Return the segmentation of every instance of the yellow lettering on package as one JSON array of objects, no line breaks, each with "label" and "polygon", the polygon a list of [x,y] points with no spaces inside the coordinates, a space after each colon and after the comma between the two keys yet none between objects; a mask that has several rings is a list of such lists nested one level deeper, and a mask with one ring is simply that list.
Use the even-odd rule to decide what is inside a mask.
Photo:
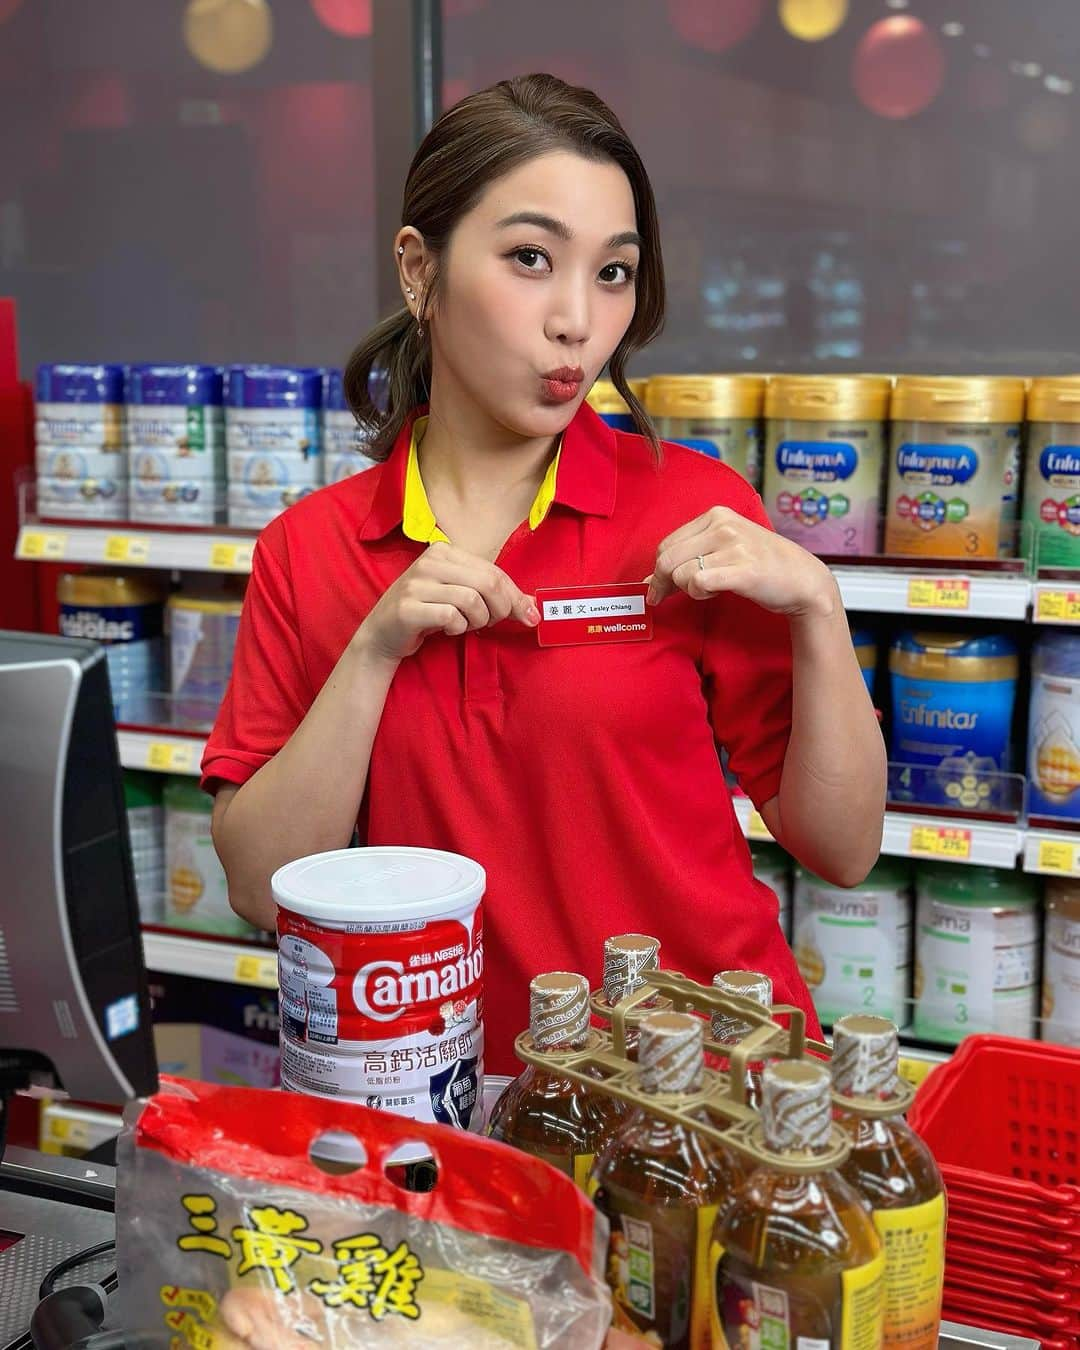
[{"label": "yellow lettering on package", "polygon": [[884,1291],[885,1257],[881,1254],[868,1264],[842,1273],[842,1324],[840,1350],[878,1350],[882,1345],[884,1317]]},{"label": "yellow lettering on package", "polygon": [[573,1159],[573,1178],[577,1186],[587,1194],[591,1194],[589,1190],[589,1179],[595,1159],[595,1154],[585,1154],[575,1155]]},{"label": "yellow lettering on package", "polygon": [[944,1269],[945,1199],[943,1194],[918,1206],[874,1211],[873,1221],[883,1243],[885,1259],[884,1300],[884,1348],[903,1346],[905,1350],[935,1350],[938,1340]]},{"label": "yellow lettering on package", "polygon": [[697,1226],[691,1299],[691,1312],[690,1343],[691,1350],[709,1350],[717,1344],[712,1335],[712,1310],[715,1300],[714,1290],[713,1233],[716,1223],[718,1206],[704,1206],[697,1211]]}]

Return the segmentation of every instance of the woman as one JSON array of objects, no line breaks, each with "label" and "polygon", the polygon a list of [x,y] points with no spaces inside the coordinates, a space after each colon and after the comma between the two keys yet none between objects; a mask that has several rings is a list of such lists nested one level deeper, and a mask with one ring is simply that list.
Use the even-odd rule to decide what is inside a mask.
[{"label": "woman", "polygon": [[[660,444],[625,381],[626,360],[662,327],[664,275],[652,189],[641,161],[615,116],[595,95],[539,74],[505,82],[465,99],[440,118],[416,153],[405,188],[402,227],[393,245],[405,305],[354,352],[345,378],[353,411],[373,435],[374,469],[315,494],[272,522],[259,539],[228,693],[203,761],[204,783],[215,793],[214,834],[237,913],[268,929],[275,924],[269,877],[285,861],[350,842],[441,847],[473,857],[488,870],[485,906],[487,1071],[514,1073],[513,1038],[527,1022],[527,981],[542,969],[579,969],[597,983],[604,936],[638,930],[661,938],[664,964],[707,981],[720,968],[756,968],[773,976],[777,998],[803,1006],[816,1030],[810,999],[778,928],[776,898],[755,880],[716,753],[718,743],[775,837],[808,867],[836,884],[857,884],[876,860],[881,837],[886,760],[833,577],[821,562],[771,531],[756,493],[732,471],[679,446]],[[537,589],[640,581],[648,579],[651,640],[554,647],[538,644]],[[630,406],[641,436],[612,432],[583,401],[605,365]],[[372,406],[367,379],[376,363],[389,371],[389,411]]]}]

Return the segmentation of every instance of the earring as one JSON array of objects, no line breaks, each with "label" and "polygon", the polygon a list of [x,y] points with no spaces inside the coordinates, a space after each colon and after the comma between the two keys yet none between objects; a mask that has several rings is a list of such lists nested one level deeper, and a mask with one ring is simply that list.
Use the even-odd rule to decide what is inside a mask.
[{"label": "earring", "polygon": [[404,246],[399,246],[397,251],[399,256],[403,256],[405,251]]},{"label": "earring", "polygon": [[411,287],[407,287],[406,292],[410,299],[415,299],[415,292]]}]

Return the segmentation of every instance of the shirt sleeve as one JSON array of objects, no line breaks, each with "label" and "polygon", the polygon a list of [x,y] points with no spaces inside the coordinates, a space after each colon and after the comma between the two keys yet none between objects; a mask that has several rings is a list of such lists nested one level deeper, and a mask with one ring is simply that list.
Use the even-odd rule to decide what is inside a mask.
[{"label": "shirt sleeve", "polygon": [[213,794],[223,783],[242,785],[279,751],[305,716],[315,696],[304,661],[283,533],[270,526],[260,536],[254,552],[252,572],[240,619],[231,677],[215,724],[202,759],[202,787]]},{"label": "shirt sleeve", "polygon": [[[758,809],[778,793],[791,728],[792,706],[792,662],[789,622],[785,616],[773,614],[743,597],[727,594],[707,602],[702,664],[711,722],[717,742],[727,750],[730,770]],[[766,528],[773,529],[758,494],[741,482],[739,494],[728,503],[743,516]]]}]

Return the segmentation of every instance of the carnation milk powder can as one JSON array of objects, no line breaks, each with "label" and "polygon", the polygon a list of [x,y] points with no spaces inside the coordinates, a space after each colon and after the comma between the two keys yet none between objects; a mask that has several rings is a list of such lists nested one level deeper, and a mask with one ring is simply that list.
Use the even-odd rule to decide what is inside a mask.
[{"label": "carnation milk powder can", "polygon": [[285,1089],[351,1101],[426,1122],[480,1130],[483,1116],[483,957],[482,898],[486,882],[484,870],[472,860],[447,852],[401,846],[337,850],[297,860],[276,871],[271,884],[278,911],[282,1081]]},{"label": "carnation milk powder can", "polygon": [[887,376],[779,376],[769,381],[765,399],[766,435],[763,495],[767,512],[776,530],[816,554],[861,556],[877,553],[891,382]]},{"label": "carnation milk powder can", "polygon": [[1024,411],[1024,381],[1011,378],[899,377],[892,402],[892,434],[885,539],[885,553],[947,558],[1005,558],[1014,555],[1021,451],[1020,426]]},{"label": "carnation milk powder can", "polygon": [[1027,463],[1024,492],[1023,521],[1035,538],[1034,562],[1036,567],[1080,567],[1080,376],[1064,378],[1041,378],[1033,381],[1027,397]]},{"label": "carnation milk powder can", "polygon": [[765,392],[765,378],[757,375],[685,375],[681,376],[653,376],[648,382],[646,407],[658,433],[663,439],[684,445],[729,465],[756,488],[760,484],[761,418]]}]

